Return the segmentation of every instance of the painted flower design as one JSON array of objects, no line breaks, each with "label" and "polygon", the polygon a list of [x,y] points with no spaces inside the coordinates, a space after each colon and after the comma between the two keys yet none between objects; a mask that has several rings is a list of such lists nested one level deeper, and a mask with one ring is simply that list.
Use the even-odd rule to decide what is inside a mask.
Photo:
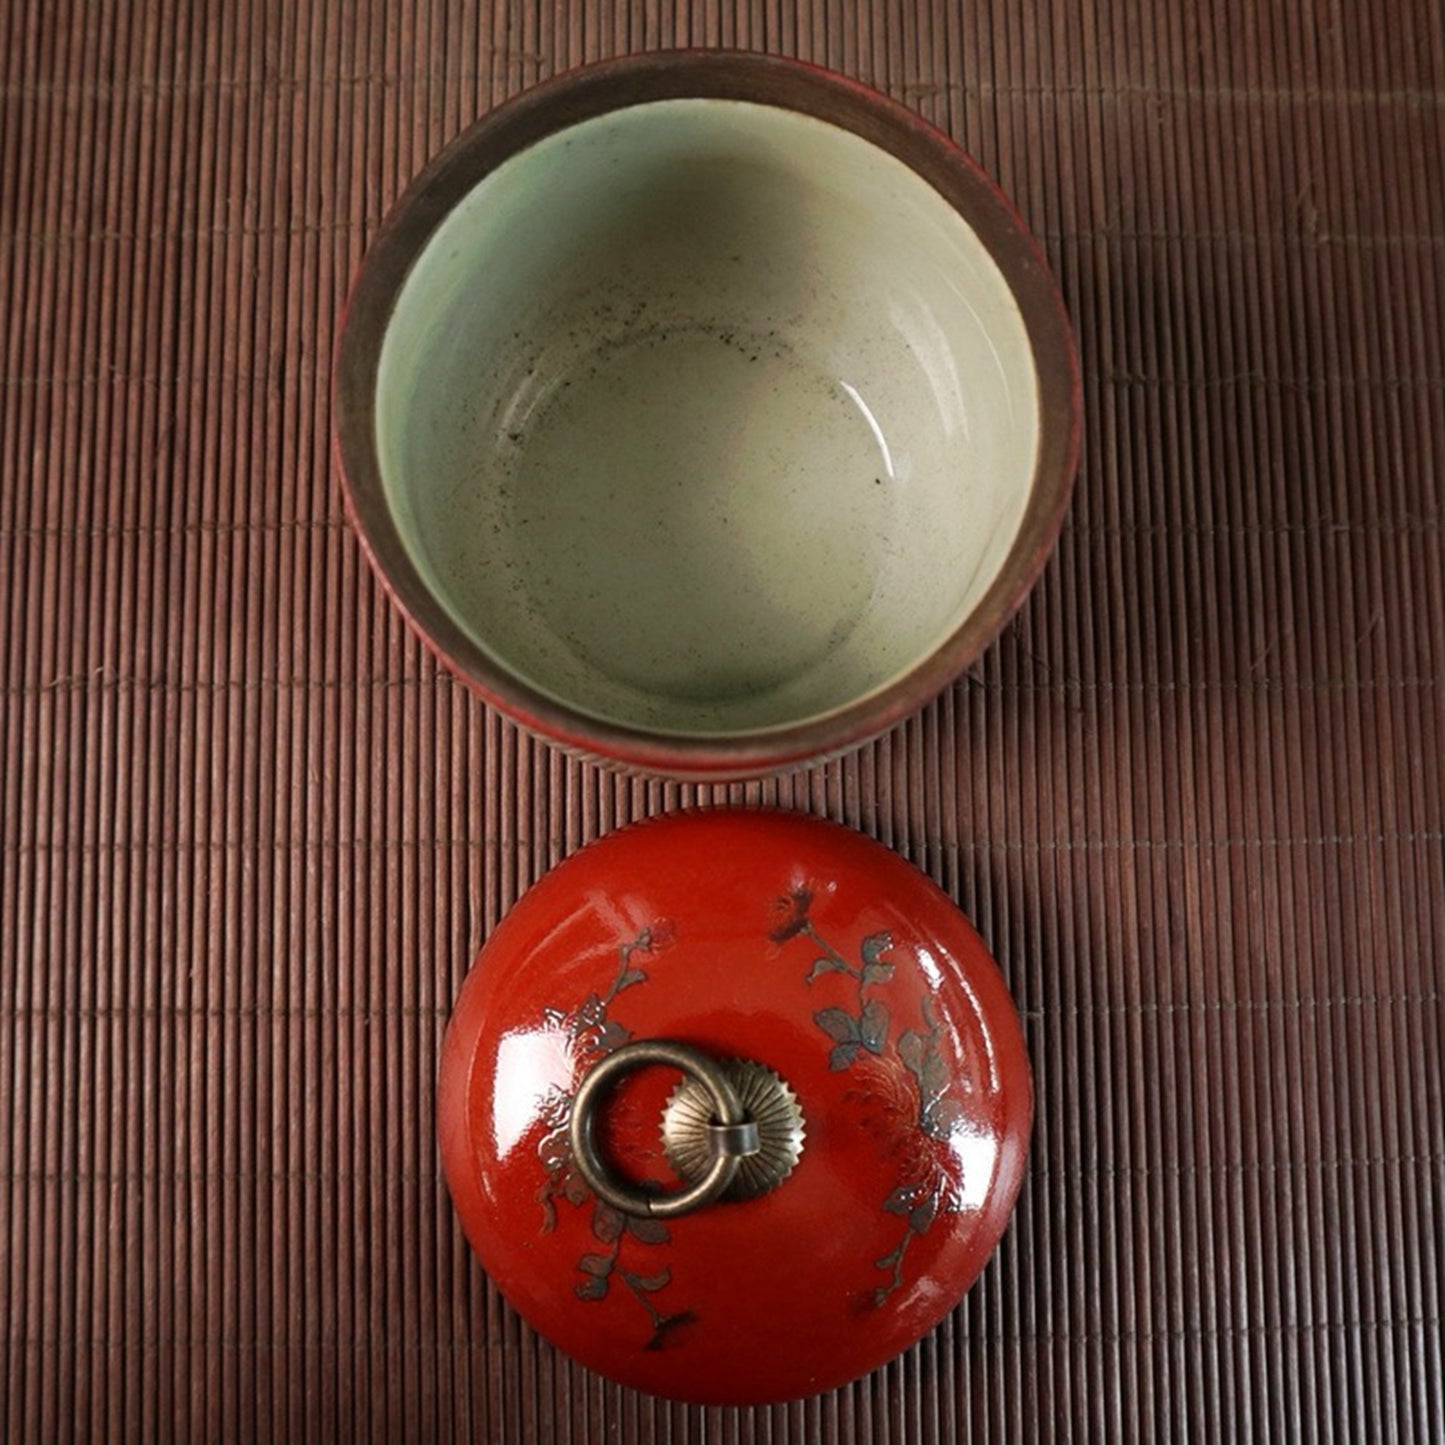
[{"label": "painted flower design", "polygon": [[928,1232],[938,1215],[956,1208],[957,1190],[940,1168],[935,1150],[926,1141],[946,1142],[965,1115],[958,1093],[968,1086],[950,1070],[941,1051],[941,1024],[926,993],[920,1003],[923,1027],[906,1029],[891,1041],[892,1015],[886,998],[877,993],[894,979],[895,965],[888,955],[895,945],[889,932],[876,932],[860,941],[857,960],[850,960],[820,934],[810,915],[813,892],[800,887],[775,902],[779,921],[768,936],[780,946],[805,938],[817,952],[805,981],[811,985],[830,975],[842,975],[853,981],[854,1002],[821,1007],[814,1015],[814,1022],[829,1042],[829,1068],[838,1073],[872,1060],[889,1071],[881,1091],[885,1110],[910,1111],[910,1124],[917,1129],[918,1147],[905,1150],[901,1162],[908,1175],[880,1204],[883,1210],[902,1219],[904,1231],[895,1249],[874,1263],[889,1278],[874,1290],[874,1301],[879,1304],[902,1283],[903,1259],[912,1241]]},{"label": "painted flower design", "polygon": [[[657,1351],[671,1341],[679,1328],[697,1318],[691,1310],[664,1313],[651,1298],[672,1283],[671,1269],[638,1257],[641,1251],[669,1245],[671,1236],[661,1220],[630,1217],[595,1197],[574,1166],[568,1138],[573,1095],[554,1087],[541,1106],[546,1129],[537,1149],[545,1176],[536,1196],[543,1215],[543,1233],[556,1228],[558,1198],[577,1209],[591,1205],[590,1230],[599,1248],[579,1257],[574,1292],[580,1300],[595,1302],[608,1297],[615,1283],[620,1283],[645,1310],[652,1330],[644,1348]],[[652,958],[672,942],[676,931],[669,921],[646,928],[635,938],[618,946],[618,968],[606,992],[590,994],[572,1011],[549,1010],[547,1020],[561,1029],[587,1067],[630,1040],[633,1033],[610,1014],[613,1002],[628,989],[648,982],[648,972],[636,961],[639,955]]]}]

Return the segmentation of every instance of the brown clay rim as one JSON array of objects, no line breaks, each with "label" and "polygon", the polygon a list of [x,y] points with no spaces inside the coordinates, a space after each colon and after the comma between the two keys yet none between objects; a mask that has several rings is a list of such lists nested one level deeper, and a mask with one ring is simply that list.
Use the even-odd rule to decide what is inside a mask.
[{"label": "brown clay rim", "polygon": [[[446,148],[408,188],[381,229],[356,278],[346,311],[333,380],[333,410],[338,461],[348,505],[370,560],[398,606],[440,658],[488,701],[533,731],[570,749],[630,767],[676,777],[715,781],[763,775],[836,755],[889,728],[930,700],[978,657],[1022,602],[1054,546],[1069,499],[1080,448],[1081,390],[1070,325],[1046,263],[1006,197],[966,153],[921,117],[863,85],[797,61],[735,51],[658,52],[594,65],[548,81],[486,115]],[[832,712],[798,723],[732,736],[674,736],[611,723],[567,706],[506,671],[467,635],[425,585],[401,542],[385,499],[376,449],[373,400],[383,337],[396,299],[414,262],[455,205],[502,162],[551,134],[614,110],[679,97],[733,99],[790,109],[854,132],[900,160],[936,189],[974,229],[1002,271],[1020,308],[1032,348],[1040,395],[1040,439],[1029,502],[1015,543],[982,601],[942,645],[894,683]]]}]

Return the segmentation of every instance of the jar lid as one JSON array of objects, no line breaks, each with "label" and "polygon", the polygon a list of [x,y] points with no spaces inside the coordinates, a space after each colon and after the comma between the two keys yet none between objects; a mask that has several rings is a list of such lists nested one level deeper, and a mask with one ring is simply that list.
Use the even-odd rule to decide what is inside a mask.
[{"label": "jar lid", "polygon": [[838,825],[803,816],[748,809],[667,815],[611,834],[562,863],[524,896],[488,940],[463,987],[444,1043],[438,1125],[445,1174],[463,1227],[485,1270],[525,1319],[567,1353],[612,1379],[655,1394],[702,1403],[764,1403],[830,1390],[874,1368],[919,1339],[958,1303],[1002,1235],[1022,1181],[1031,1119],[1031,1076],[1016,1013],[999,972],[969,921],[931,880],[885,848]]}]

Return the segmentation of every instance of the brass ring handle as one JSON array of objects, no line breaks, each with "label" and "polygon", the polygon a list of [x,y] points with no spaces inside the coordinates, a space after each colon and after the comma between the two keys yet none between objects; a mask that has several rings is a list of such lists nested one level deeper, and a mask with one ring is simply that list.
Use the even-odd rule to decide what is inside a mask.
[{"label": "brass ring handle", "polygon": [[[758,1131],[718,1061],[694,1047],[669,1040],[645,1040],[622,1045],[595,1064],[584,1077],[573,1100],[569,1124],[569,1137],[573,1159],[584,1181],[600,1199],[627,1215],[668,1218],[695,1211],[719,1199],[733,1182],[743,1158],[759,1151]],[[705,1175],[687,1188],[673,1193],[653,1194],[617,1178],[600,1156],[595,1136],[595,1119],[600,1102],[622,1077],[650,1065],[670,1066],[697,1081],[710,1096],[715,1111],[710,1136],[713,1160]]]}]

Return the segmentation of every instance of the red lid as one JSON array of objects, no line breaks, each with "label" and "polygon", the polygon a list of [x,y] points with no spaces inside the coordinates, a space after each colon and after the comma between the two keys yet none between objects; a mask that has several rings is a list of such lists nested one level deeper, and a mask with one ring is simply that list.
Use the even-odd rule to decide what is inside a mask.
[{"label": "red lid", "polygon": [[1022,1180],[1031,1114],[1031,1077],[1016,1014],[998,971],[973,927],[939,888],[887,849],[837,825],[787,813],[719,810],[668,816],[611,834],[563,863],[524,896],[490,938],[462,990],[445,1042],[439,1091],[439,1129],[445,1173],[466,1234],[488,1273],[520,1312],[559,1347],[604,1375],[655,1394],[708,1403],[764,1403],[828,1390],[878,1366],[918,1339],[959,1302],[1003,1232]]}]

